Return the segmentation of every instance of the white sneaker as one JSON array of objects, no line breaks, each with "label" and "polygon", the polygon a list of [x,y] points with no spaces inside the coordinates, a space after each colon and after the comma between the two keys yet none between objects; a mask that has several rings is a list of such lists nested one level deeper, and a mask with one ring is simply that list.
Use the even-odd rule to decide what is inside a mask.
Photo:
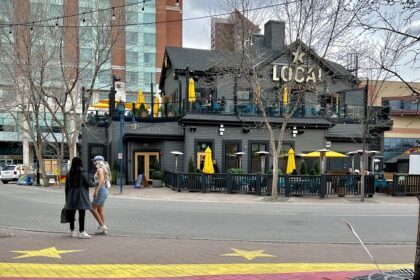
[{"label": "white sneaker", "polygon": [[104,226],[98,226],[97,231],[96,230],[95,234],[107,234],[107,231],[108,229],[106,225],[102,225]]},{"label": "white sneaker", "polygon": [[89,239],[92,237],[84,231],[80,233],[79,232],[78,238],[83,239]]},{"label": "white sneaker", "polygon": [[78,237],[78,233],[74,230],[71,232],[71,236],[74,238]]}]

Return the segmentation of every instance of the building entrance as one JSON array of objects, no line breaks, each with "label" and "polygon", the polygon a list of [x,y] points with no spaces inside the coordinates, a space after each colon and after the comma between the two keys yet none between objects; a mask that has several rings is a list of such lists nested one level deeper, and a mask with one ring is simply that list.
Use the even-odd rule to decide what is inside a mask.
[{"label": "building entrance", "polygon": [[134,172],[135,177],[134,179],[136,180],[139,174],[144,174],[145,178],[151,183],[150,176],[152,172],[153,172],[156,165],[159,164],[159,152],[135,152],[134,159],[135,157],[135,161]]}]

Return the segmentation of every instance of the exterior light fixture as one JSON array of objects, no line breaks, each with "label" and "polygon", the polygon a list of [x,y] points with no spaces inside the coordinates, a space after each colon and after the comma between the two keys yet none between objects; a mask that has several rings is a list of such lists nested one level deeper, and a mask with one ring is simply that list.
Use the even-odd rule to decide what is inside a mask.
[{"label": "exterior light fixture", "polygon": [[225,129],[223,124],[220,124],[219,131],[219,135],[221,136],[225,135],[224,134]]}]

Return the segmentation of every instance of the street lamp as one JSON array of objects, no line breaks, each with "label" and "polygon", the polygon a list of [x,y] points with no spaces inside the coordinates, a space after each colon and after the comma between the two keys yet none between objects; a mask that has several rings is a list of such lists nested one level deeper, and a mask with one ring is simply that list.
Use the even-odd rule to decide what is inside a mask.
[{"label": "street lamp", "polygon": [[178,157],[181,155],[183,155],[183,153],[178,151],[171,151],[170,153],[174,155],[175,157],[175,172],[177,172],[177,167]]},{"label": "street lamp", "polygon": [[238,161],[239,169],[243,168],[242,167],[241,161],[242,156],[246,154],[245,152],[236,152],[235,155],[239,157],[238,158],[239,163]]},{"label": "street lamp", "polygon": [[118,112],[120,117],[120,142],[119,149],[118,158],[120,161],[120,192],[122,195],[123,189],[123,128],[124,116],[125,108],[123,103],[121,102],[120,102],[117,107]]},{"label": "street lamp", "polygon": [[261,156],[261,173],[265,173],[265,160],[266,156],[270,154],[269,152],[265,151],[259,151],[255,153]]}]

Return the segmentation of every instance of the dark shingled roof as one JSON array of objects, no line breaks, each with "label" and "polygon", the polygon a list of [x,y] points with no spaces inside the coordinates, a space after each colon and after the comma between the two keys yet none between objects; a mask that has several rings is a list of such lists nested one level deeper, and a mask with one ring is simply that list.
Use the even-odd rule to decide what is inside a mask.
[{"label": "dark shingled roof", "polygon": [[[239,67],[243,63],[249,63],[249,59],[242,59],[243,54],[239,52],[235,52],[215,50],[210,50],[174,47],[167,47],[166,52],[172,65],[172,69],[179,69],[183,70],[187,67],[195,71],[200,71],[204,72],[216,68],[232,68]],[[276,58],[280,56],[283,52],[274,50],[264,49],[264,53],[259,55],[257,59],[261,63],[271,63]]]},{"label": "dark shingled roof", "polygon": [[361,138],[362,134],[363,128],[361,124],[336,124],[336,125],[328,129],[326,136],[326,137],[343,138]]}]

